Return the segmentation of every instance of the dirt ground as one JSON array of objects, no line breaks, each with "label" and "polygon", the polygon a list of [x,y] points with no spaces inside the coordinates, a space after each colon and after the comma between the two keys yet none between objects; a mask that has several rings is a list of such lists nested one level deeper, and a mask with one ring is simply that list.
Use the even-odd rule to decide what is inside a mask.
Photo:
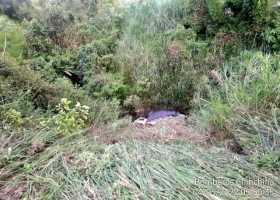
[{"label": "dirt ground", "polygon": [[186,123],[185,115],[180,114],[175,117],[167,117],[159,119],[153,121],[153,125],[149,124],[142,124],[135,122],[127,122],[127,124],[120,125],[120,127],[115,131],[107,131],[102,128],[92,127],[91,132],[97,140],[101,140],[103,142],[107,143],[112,144],[128,139],[153,140],[165,142],[169,142],[178,140],[198,144],[207,144],[210,138],[208,134],[198,132]]}]

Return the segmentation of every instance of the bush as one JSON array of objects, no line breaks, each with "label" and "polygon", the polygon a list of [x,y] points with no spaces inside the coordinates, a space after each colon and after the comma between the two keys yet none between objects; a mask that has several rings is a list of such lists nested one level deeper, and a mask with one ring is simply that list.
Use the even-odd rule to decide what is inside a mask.
[{"label": "bush", "polygon": [[74,107],[72,104],[72,102],[65,98],[62,98],[60,103],[57,107],[58,110],[58,114],[54,115],[49,121],[42,123],[48,126],[50,126],[55,125],[56,129],[57,129],[58,133],[65,135],[72,133],[78,130],[86,127],[86,126],[89,122],[89,107],[84,105],[82,105],[78,102]]},{"label": "bush", "polygon": [[[220,73],[224,80],[221,86],[209,83],[211,87],[210,92],[210,100],[205,100],[197,102],[200,107],[198,113],[197,121],[200,127],[209,128],[210,127],[227,134],[233,134],[247,141],[246,143],[253,143],[252,138],[258,138],[260,148],[265,152],[275,151],[279,150],[278,120],[280,105],[279,103],[280,93],[278,85],[280,84],[279,73],[280,66],[276,56],[264,54],[262,52],[248,51],[242,51],[239,56],[231,59],[224,66]],[[257,146],[258,144],[253,145]]]},{"label": "bush", "polygon": [[27,25],[27,30],[25,34],[26,42],[27,40],[27,44],[28,50],[27,48],[27,53],[29,57],[34,57],[42,55],[46,56],[53,53],[52,52],[54,47],[54,45],[51,40],[47,35],[44,25],[39,22],[38,20],[34,19],[29,23]]},{"label": "bush", "polygon": [[271,56],[262,54],[261,52],[246,52],[241,53],[240,59],[241,61],[238,65],[238,67],[233,63],[226,73],[230,73],[232,75],[227,79],[228,83],[227,84],[231,92],[228,92],[228,99],[234,101],[240,105],[246,105],[247,108],[252,111],[264,112],[269,111],[274,107],[279,107],[278,98],[279,100],[279,89],[277,86],[280,80],[279,77],[279,66],[273,66],[274,59]]},{"label": "bush", "polygon": [[5,44],[6,42],[6,48],[5,50],[7,55],[13,57],[20,61],[21,61],[24,56],[26,45],[28,43],[26,43],[23,30],[21,26],[4,16],[0,16],[0,37],[1,51],[2,53]]},{"label": "bush", "polygon": [[[33,70],[31,70],[28,66],[24,65],[18,65],[13,59],[7,58],[3,65],[3,70],[5,70],[7,74],[3,74],[4,84],[7,88],[5,89],[7,93],[0,94],[4,97],[13,101],[19,91],[23,91],[29,95],[31,101],[33,101],[33,105],[37,107],[46,108],[50,105],[54,105],[52,104],[58,101],[56,95],[58,94],[59,88],[41,79],[41,75]],[[2,76],[0,73],[0,77]]]},{"label": "bush", "polygon": [[7,125],[10,127],[14,128],[18,128],[22,126],[23,125],[23,121],[22,114],[14,109],[9,109],[9,110],[3,113],[0,114],[4,116],[2,117],[1,117],[4,123],[4,126]]},{"label": "bush", "polygon": [[140,5],[136,8],[133,8],[137,14],[128,17],[125,34],[119,44],[116,55],[125,83],[133,85],[135,88],[139,88],[138,83],[145,83],[145,92],[141,94],[136,89],[133,95],[139,96],[145,103],[158,107],[173,107],[184,112],[191,107],[191,102],[202,74],[207,73],[208,68],[206,63],[217,64],[211,61],[214,56],[210,55],[207,42],[197,40],[197,35],[192,29],[186,29],[181,23],[183,20],[184,12],[181,13],[183,16],[176,21],[168,20],[168,15],[173,12],[178,14],[175,9],[177,5],[173,7],[169,3],[158,6],[156,2],[146,5]]},{"label": "bush", "polygon": [[99,40],[83,45],[76,49],[66,49],[54,52],[51,54],[46,55],[42,54],[42,52],[38,54],[38,57],[33,58],[31,65],[33,69],[40,72],[47,81],[54,82],[58,78],[66,77],[75,85],[83,86],[87,87],[86,85],[94,79],[97,74],[105,72],[116,72],[117,66],[113,52],[111,48],[112,43],[107,43],[107,41],[102,40]]},{"label": "bush", "polygon": [[[40,14],[34,18],[31,22],[27,23],[27,27],[26,38],[28,45],[29,49],[29,56],[49,55],[55,53],[54,49],[55,50],[60,50],[64,48],[73,48],[74,43],[81,42],[81,43],[85,41],[85,38],[80,38],[80,42],[77,36],[86,37],[86,34],[80,35],[81,31],[77,31],[77,28],[73,25],[74,17],[68,13],[64,10],[62,5],[58,2],[47,2],[44,8],[39,11]],[[72,39],[74,41],[69,41]],[[38,7],[43,6],[39,5]]]},{"label": "bush", "polygon": [[214,21],[219,22],[223,22],[224,18],[224,2],[225,4],[224,0],[209,0],[208,2],[207,0],[207,5],[209,12],[210,15]]},{"label": "bush", "polygon": [[266,45],[265,47],[269,50],[275,51],[279,51],[280,49],[280,15],[278,11],[274,11],[271,16],[271,18],[269,21],[263,34],[263,38]]},{"label": "bush", "polygon": [[49,56],[47,59],[42,56],[39,56],[32,59],[30,65],[31,69],[35,70],[33,71],[38,71],[42,76],[43,79],[48,81],[52,83],[58,78],[59,78],[59,75],[56,70],[52,65],[53,62],[48,60],[52,59],[52,57],[50,58]]}]

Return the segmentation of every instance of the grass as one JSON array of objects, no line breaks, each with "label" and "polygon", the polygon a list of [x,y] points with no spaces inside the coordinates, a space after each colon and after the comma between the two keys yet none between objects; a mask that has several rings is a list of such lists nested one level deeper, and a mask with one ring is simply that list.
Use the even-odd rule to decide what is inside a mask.
[{"label": "grass", "polygon": [[[182,142],[165,143],[157,142],[143,142],[139,140],[130,140],[112,145],[107,145],[97,142],[93,136],[87,134],[83,131],[61,138],[53,132],[44,130],[36,133],[28,131],[20,132],[12,136],[8,134],[6,139],[11,137],[14,142],[10,142],[1,153],[1,162],[5,161],[5,165],[1,167],[0,185],[15,187],[21,184],[25,185],[26,192],[24,194],[25,199],[156,199],[228,199],[279,199],[280,178],[272,174],[261,170],[241,156],[232,154],[222,149],[214,147],[207,149]],[[44,141],[47,145],[43,152],[32,155],[27,154],[34,140]],[[257,180],[266,181],[265,184],[257,184]],[[10,174],[14,178],[8,178]]]},{"label": "grass", "polygon": [[[206,200],[265,199],[272,200],[280,199],[279,152],[279,87],[280,81],[279,56],[265,54],[259,51],[241,51],[238,57],[226,58],[223,48],[210,39],[202,38],[192,25],[187,23],[191,10],[186,9],[189,2],[183,0],[169,1],[154,1],[113,10],[104,5],[95,16],[86,23],[94,41],[80,48],[81,60],[68,64],[71,69],[76,65],[87,69],[80,70],[91,82],[83,88],[76,89],[69,80],[60,78],[51,84],[42,78],[40,72],[36,72],[14,61],[1,67],[8,72],[1,78],[4,84],[0,87],[3,100],[0,106],[1,114],[5,115],[0,124],[0,199],[7,194],[13,199],[75,199],[79,200],[96,199],[183,199]],[[121,133],[121,125],[127,127],[129,123],[118,124],[122,103],[128,101],[131,92],[140,105],[145,103],[157,106],[175,107],[195,114],[197,110],[186,110],[197,106],[199,117],[196,122],[200,128],[215,128],[226,132],[241,140],[241,144],[253,155],[245,156],[234,154],[223,148],[200,146],[181,141],[166,142],[160,141],[122,138],[121,142],[98,140],[98,134],[103,134],[104,138],[109,140],[110,135],[130,135]],[[56,102],[63,96],[91,107],[89,117],[94,125],[91,130],[70,131],[65,135],[62,131],[58,133],[55,127],[42,126],[41,122],[54,115]],[[25,44],[24,37],[21,27],[4,17],[0,17],[0,46],[7,35],[7,61],[10,56],[20,61]],[[222,9],[223,1],[207,1],[211,17],[218,22],[223,16]],[[213,69],[221,74],[221,84],[209,81],[208,72]],[[59,53],[56,60],[68,62],[71,56],[62,57]],[[45,75],[49,78],[51,70],[47,69]],[[203,18],[209,15],[201,12]],[[193,102],[193,97],[197,97],[197,102]],[[47,61],[40,64],[48,66]],[[76,120],[70,116],[71,123]],[[35,107],[43,108],[39,112]],[[110,128],[105,125],[111,123]]]},{"label": "grass", "polygon": [[23,56],[25,45],[25,39],[23,30],[19,24],[17,24],[11,20],[6,17],[2,16],[0,16],[0,40],[1,52],[4,47],[5,41],[6,39],[6,53],[8,53],[10,57],[11,56],[19,60],[21,60]]},{"label": "grass", "polygon": [[254,51],[243,51],[237,58],[233,58],[224,65],[220,72],[223,78],[223,84],[219,86],[215,85],[211,85],[209,98],[200,102],[200,106],[197,118],[198,126],[207,128],[212,127],[218,129],[226,134],[234,135],[242,140],[247,148],[253,148],[254,153],[266,153],[279,150],[279,122],[278,118],[279,114],[279,83],[279,64],[276,60],[277,56]]}]

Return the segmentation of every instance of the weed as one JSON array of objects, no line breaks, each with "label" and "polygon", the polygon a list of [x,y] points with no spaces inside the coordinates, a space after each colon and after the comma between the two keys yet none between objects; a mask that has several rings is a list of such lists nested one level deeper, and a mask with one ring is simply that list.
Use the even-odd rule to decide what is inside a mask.
[{"label": "weed", "polygon": [[50,121],[44,122],[42,123],[48,126],[52,126],[53,123],[57,128],[58,133],[65,135],[72,133],[80,129],[85,128],[89,120],[88,115],[89,117],[89,107],[84,105],[81,105],[78,101],[75,106],[72,106],[72,102],[65,98],[62,98],[60,103],[57,107],[58,111],[58,114],[53,116]]}]

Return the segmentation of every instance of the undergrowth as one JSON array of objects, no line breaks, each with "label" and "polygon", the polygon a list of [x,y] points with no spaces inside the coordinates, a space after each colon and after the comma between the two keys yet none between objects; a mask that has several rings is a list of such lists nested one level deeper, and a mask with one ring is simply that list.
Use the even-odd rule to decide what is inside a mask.
[{"label": "undergrowth", "polygon": [[[0,182],[0,199],[189,199],[279,199],[280,136],[279,122],[280,108],[279,15],[279,6],[275,0],[244,1],[238,0],[183,0],[121,1],[71,0],[59,1],[23,1],[0,1]],[[137,118],[140,111],[146,110],[171,109],[186,114],[188,123],[192,121],[196,129],[210,136],[209,147],[200,146],[181,141],[170,142],[131,140],[123,138],[122,142],[98,140],[98,134],[106,136],[106,129],[116,137],[124,130],[118,127],[126,114]],[[223,147],[225,140],[237,140],[248,155],[244,156],[231,153]],[[222,140],[215,138],[215,134],[221,136]],[[129,128],[130,122],[122,126]]]}]

